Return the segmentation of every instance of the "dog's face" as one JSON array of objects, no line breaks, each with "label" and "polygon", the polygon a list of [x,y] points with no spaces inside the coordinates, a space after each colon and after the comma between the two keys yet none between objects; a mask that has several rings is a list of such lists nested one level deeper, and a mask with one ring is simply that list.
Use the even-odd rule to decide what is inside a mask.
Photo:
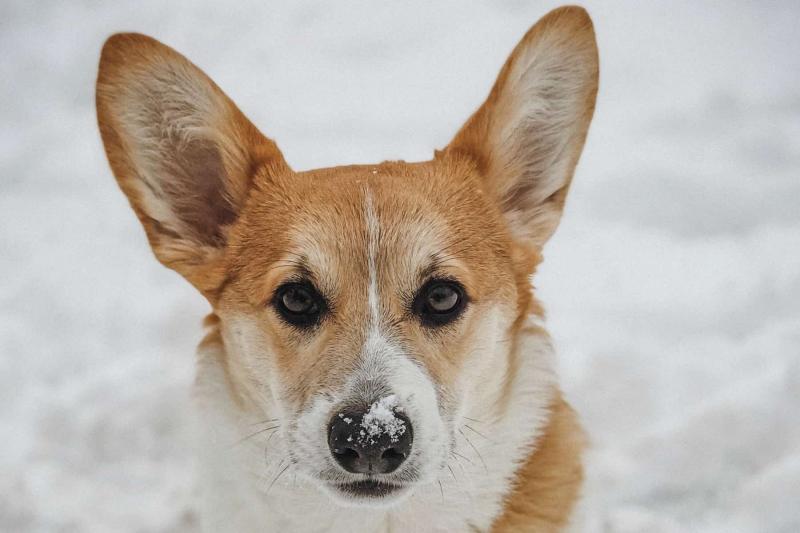
[{"label": "dog's face", "polygon": [[[508,327],[525,307],[520,305],[517,284],[526,285],[523,264],[517,269],[511,256],[513,248],[498,214],[482,193],[474,166],[445,160],[416,165],[397,163],[316,171],[277,177],[274,186],[254,192],[229,235],[228,282],[216,303],[229,338],[247,371],[247,387],[254,394],[270,392],[279,404],[291,455],[298,467],[330,488],[359,497],[398,491],[439,471],[448,458],[457,418],[468,413],[466,395],[475,388],[478,370],[503,369]],[[347,460],[369,452],[367,430],[381,434],[391,427],[381,423],[371,429],[362,419],[375,403],[389,397],[397,417],[390,421],[402,433],[379,444],[373,469],[385,485],[359,483],[364,476]]]},{"label": "dog's face", "polygon": [[125,34],[112,37],[104,47],[98,82],[98,118],[111,167],[144,226],[158,259],[185,276],[208,298],[221,322],[229,387],[242,409],[270,414],[282,420],[281,437],[296,468],[342,502],[392,502],[421,483],[432,480],[447,463],[460,422],[478,411],[502,417],[503,389],[516,368],[511,354],[516,330],[535,307],[528,280],[538,260],[540,248],[555,229],[592,114],[597,83],[597,59],[591,22],[581,9],[567,8],[551,13],[531,29],[509,58],[489,97],[448,146],[431,161],[413,164],[398,162],[297,172],[291,170],[272,141],[262,136],[208,77],[175,52],[145,36]]}]

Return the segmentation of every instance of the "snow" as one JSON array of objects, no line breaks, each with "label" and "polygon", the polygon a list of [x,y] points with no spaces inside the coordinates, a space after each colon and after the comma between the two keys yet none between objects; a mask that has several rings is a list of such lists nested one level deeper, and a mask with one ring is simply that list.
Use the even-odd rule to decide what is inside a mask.
[{"label": "snow", "polygon": [[[0,531],[194,531],[188,409],[194,349],[207,305],[181,278],[159,266],[104,160],[94,119],[93,86],[101,40],[115,30],[141,30],[172,44],[208,71],[262,130],[275,138],[296,169],[388,159],[421,160],[445,143],[482,99],[512,45],[554,2],[428,3],[419,1],[377,5],[249,2],[223,7],[205,1],[110,3],[5,0],[0,10],[0,284]],[[800,507],[794,504],[800,483],[800,195],[800,6],[795,2],[676,2],[586,2],[596,22],[601,51],[601,87],[596,116],[560,229],[546,249],[546,260],[535,280],[558,350],[563,386],[591,434],[586,505],[589,532],[783,532],[800,530]]]},{"label": "snow", "polygon": [[373,444],[384,435],[388,436],[390,442],[394,443],[398,442],[400,437],[405,433],[407,429],[404,420],[396,416],[396,411],[399,410],[397,397],[393,394],[381,398],[375,402],[371,404],[370,408],[362,418],[360,425],[362,429],[359,433],[359,444]]}]

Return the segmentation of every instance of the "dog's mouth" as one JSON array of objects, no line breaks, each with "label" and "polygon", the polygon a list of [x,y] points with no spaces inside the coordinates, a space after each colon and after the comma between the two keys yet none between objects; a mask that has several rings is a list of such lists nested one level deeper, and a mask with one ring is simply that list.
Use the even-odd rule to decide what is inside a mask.
[{"label": "dog's mouth", "polygon": [[400,484],[381,481],[374,479],[367,479],[358,481],[332,484],[335,489],[341,493],[357,500],[379,500],[396,494],[402,492],[405,486]]}]

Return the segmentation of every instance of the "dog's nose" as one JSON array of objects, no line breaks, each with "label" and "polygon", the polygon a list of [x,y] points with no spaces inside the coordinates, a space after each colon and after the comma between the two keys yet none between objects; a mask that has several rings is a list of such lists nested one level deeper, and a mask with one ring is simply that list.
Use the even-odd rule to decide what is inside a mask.
[{"label": "dog's nose", "polygon": [[408,417],[394,409],[376,409],[374,403],[372,408],[364,413],[350,410],[340,412],[334,415],[329,426],[328,444],[334,459],[348,472],[366,474],[385,474],[395,471],[407,458],[411,451],[413,439],[412,425]]}]

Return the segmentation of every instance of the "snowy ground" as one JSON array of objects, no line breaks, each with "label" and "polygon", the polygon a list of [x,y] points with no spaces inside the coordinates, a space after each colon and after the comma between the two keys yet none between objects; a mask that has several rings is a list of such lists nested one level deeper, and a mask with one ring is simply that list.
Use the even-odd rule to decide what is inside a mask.
[{"label": "snowy ground", "polygon": [[[265,132],[276,139],[296,169],[387,159],[422,160],[444,144],[483,97],[507,53],[531,23],[555,4],[550,2],[438,3],[371,5],[252,2],[221,8],[198,2],[60,2],[3,0],[0,10],[0,312],[0,531],[192,531],[191,462],[187,454],[188,391],[204,302],[181,278],[157,265],[105,162],[94,123],[93,84],[101,40],[113,31],[138,29],[178,48],[209,72]],[[560,352],[564,387],[593,436],[587,513],[594,532],[800,532],[800,175],[800,5],[796,2],[600,2],[588,4],[596,22],[602,61],[599,106],[562,227],[549,246],[537,281]]]}]

